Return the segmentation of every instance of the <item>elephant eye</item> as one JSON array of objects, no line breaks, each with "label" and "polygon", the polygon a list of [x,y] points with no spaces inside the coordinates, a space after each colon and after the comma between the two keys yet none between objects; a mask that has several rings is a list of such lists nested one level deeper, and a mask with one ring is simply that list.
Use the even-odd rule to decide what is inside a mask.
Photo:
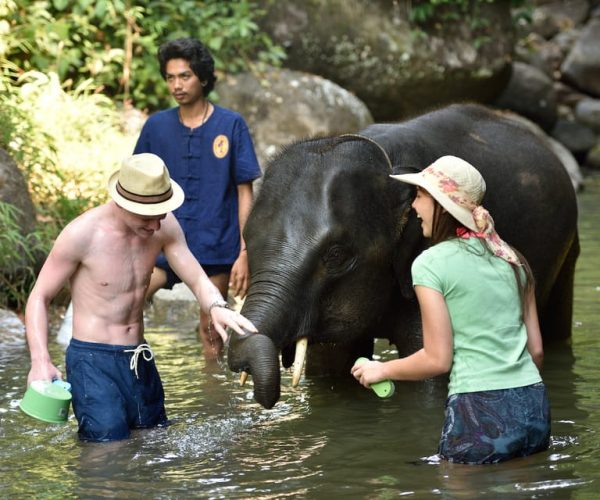
[{"label": "elephant eye", "polygon": [[337,273],[345,271],[353,265],[355,260],[352,258],[352,254],[348,248],[340,245],[332,245],[322,257],[323,262],[329,273]]}]

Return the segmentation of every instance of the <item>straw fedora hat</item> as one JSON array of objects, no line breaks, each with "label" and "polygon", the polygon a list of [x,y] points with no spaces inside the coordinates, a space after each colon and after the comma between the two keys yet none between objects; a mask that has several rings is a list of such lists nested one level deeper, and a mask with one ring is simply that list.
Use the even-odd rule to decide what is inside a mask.
[{"label": "straw fedora hat", "polygon": [[140,153],[123,160],[121,169],[113,173],[108,182],[108,190],[111,197],[117,204],[126,210],[135,214],[148,216],[161,215],[174,210],[182,204],[185,196],[183,190],[175,181],[171,180],[166,166],[159,156],[149,153]]},{"label": "straw fedora hat", "polygon": [[423,188],[445,209],[455,218],[465,226],[474,231],[479,231],[473,216],[473,210],[480,205],[486,190],[485,181],[477,169],[464,160],[455,156],[447,155],[440,158],[422,171],[418,173],[391,175],[394,179]]}]

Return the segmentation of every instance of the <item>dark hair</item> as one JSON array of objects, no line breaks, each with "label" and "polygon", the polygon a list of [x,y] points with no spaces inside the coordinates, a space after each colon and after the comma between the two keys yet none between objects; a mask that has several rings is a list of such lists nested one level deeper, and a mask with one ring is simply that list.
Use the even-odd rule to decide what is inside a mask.
[{"label": "dark hair", "polygon": [[157,55],[160,67],[160,71],[163,79],[166,79],[166,66],[169,60],[176,59],[183,59],[187,61],[195,75],[204,83],[203,88],[203,95],[206,97],[213,89],[217,79],[214,73],[214,60],[208,49],[198,40],[191,38],[180,38],[163,43],[159,48]]},{"label": "dark hair", "polygon": [[[431,243],[436,244],[450,239],[457,238],[457,228],[465,227],[447,211],[432,197],[434,205],[432,227]],[[529,294],[533,293],[535,283],[532,271],[525,257],[517,250],[511,246],[512,250],[516,253],[519,259],[523,265],[522,268],[525,274],[525,280],[524,282],[520,271],[522,267],[511,264],[517,285],[521,307],[522,315],[524,320],[527,310],[526,305]],[[481,239],[482,251],[490,251]],[[427,191],[422,190],[430,196]]]},{"label": "dark hair", "polygon": [[[456,230],[463,225],[447,211],[432,197],[434,205],[432,224],[431,244],[436,244],[449,239],[456,238],[457,236]],[[430,196],[427,191],[422,190]]]}]

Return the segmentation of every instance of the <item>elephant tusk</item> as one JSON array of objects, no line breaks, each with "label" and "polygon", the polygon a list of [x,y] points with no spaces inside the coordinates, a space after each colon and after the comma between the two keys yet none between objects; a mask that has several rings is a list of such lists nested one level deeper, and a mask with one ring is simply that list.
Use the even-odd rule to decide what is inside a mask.
[{"label": "elephant tusk", "polygon": [[243,370],[240,374],[240,377],[239,382],[241,386],[244,386],[248,378],[248,372],[244,371]]},{"label": "elephant tusk", "polygon": [[292,387],[296,387],[299,383],[302,373],[304,367],[307,349],[308,340],[305,336],[297,341],[294,361],[293,368]]}]

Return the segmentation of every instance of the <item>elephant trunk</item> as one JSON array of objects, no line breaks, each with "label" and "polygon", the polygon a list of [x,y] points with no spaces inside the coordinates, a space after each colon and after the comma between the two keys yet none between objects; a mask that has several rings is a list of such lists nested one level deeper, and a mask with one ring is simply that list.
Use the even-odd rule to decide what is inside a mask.
[{"label": "elephant trunk", "polygon": [[279,355],[278,350],[270,338],[264,335],[250,333],[242,336],[235,332],[231,332],[231,337],[228,350],[228,364],[230,369],[235,372],[244,371],[252,375],[254,386],[254,399],[266,409],[272,408],[280,397],[280,378]]}]

